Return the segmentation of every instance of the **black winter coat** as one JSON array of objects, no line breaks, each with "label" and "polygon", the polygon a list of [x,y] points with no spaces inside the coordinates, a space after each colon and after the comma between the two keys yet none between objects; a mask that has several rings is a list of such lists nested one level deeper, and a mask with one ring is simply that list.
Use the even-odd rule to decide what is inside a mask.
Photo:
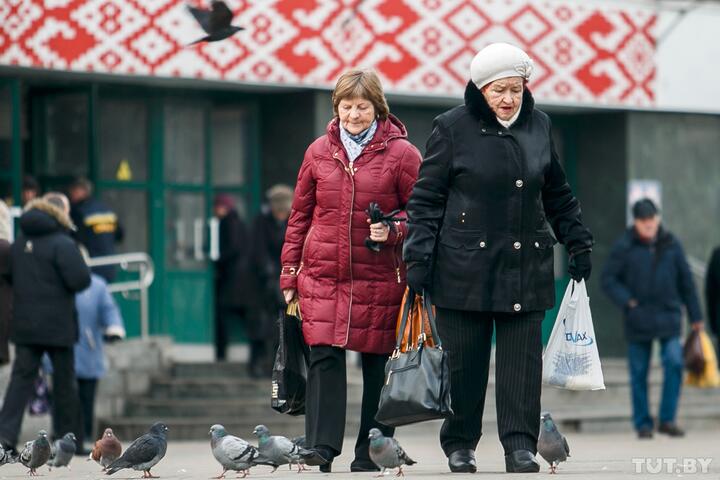
[{"label": "black winter coat", "polygon": [[[123,231],[116,214],[99,199],[91,197],[80,202],[73,204],[71,210],[71,218],[77,228],[75,235],[76,239],[86,247],[91,257],[114,255],[116,242],[122,241]],[[92,271],[103,277],[108,282],[112,282],[116,274],[116,267],[112,265],[93,267]]]},{"label": "black winter coat", "polygon": [[215,265],[216,301],[220,308],[246,308],[255,297],[253,280],[249,279],[248,262],[250,255],[251,244],[246,225],[235,210],[231,210],[225,217],[220,220],[219,229],[219,249],[220,256]]},{"label": "black winter coat", "polygon": [[12,291],[10,283],[11,261],[11,246],[6,240],[0,239],[0,366],[7,364],[10,360],[8,344],[9,340],[8,335],[12,312]]},{"label": "black winter coat", "polygon": [[[641,241],[635,233],[634,228],[630,228],[614,245],[602,274],[602,287],[614,303],[624,311],[626,338],[632,342],[643,342],[658,338],[668,338],[681,336],[682,305],[686,306],[691,322],[701,321],[702,314],[691,272],[680,242],[670,232],[660,229],[656,242],[649,244]],[[638,302],[638,307],[629,308],[628,303],[632,298]]]},{"label": "black winter coat", "polygon": [[554,305],[553,246],[556,242],[547,225],[548,220],[558,240],[564,244],[571,255],[591,250],[593,237],[581,221],[580,207],[569,186],[553,145],[550,120],[546,114],[534,108],[534,101],[530,91],[525,89],[519,117],[509,129],[502,127],[479,90],[470,82],[465,90],[465,103],[435,118],[418,179],[407,206],[408,218],[408,236],[404,244],[403,256],[406,262],[427,262],[433,269],[431,288],[433,302],[439,307],[474,311],[519,312],[547,310]]},{"label": "black winter coat", "polygon": [[13,317],[11,323],[11,339],[15,344],[72,347],[78,339],[78,326],[75,305],[75,294],[87,288],[91,282],[90,272],[75,242],[68,233],[72,224],[58,208],[41,199],[30,202],[20,220],[20,233],[12,247],[11,277],[13,288]]},{"label": "black winter coat", "polygon": [[269,211],[259,214],[255,219],[252,230],[252,243],[253,247],[252,260],[253,270],[263,307],[271,314],[273,326],[278,310],[285,304],[278,280],[281,272],[281,254],[288,221],[278,222]]},{"label": "black winter coat", "polygon": [[720,337],[720,246],[713,251],[708,267],[706,277],[706,287],[705,285],[708,317],[708,322],[715,335]]}]

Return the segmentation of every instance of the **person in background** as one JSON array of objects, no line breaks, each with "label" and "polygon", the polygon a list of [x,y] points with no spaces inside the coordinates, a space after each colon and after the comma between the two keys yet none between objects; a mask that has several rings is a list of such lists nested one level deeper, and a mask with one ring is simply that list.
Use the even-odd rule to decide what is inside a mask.
[{"label": "person in background", "polygon": [[256,308],[253,308],[253,319],[262,323],[262,327],[265,338],[263,356],[265,357],[262,363],[263,374],[267,376],[271,374],[273,357],[272,352],[276,350],[277,332],[276,319],[285,302],[278,283],[281,267],[280,258],[293,198],[293,189],[286,185],[275,185],[268,190],[266,194],[268,204],[256,218],[252,228],[252,254],[251,259],[257,287],[261,293],[257,296]]},{"label": "person in background", "polygon": [[25,205],[36,198],[40,196],[41,192],[40,186],[38,182],[34,177],[30,176],[24,176],[22,184],[22,204]]},{"label": "person in background", "polygon": [[[91,257],[114,255],[116,242],[122,241],[123,233],[116,214],[103,202],[93,196],[93,185],[88,179],[81,177],[72,182],[68,190],[71,206],[71,217],[77,228],[76,239],[86,247]],[[101,276],[109,283],[114,280],[116,271],[114,265],[93,267],[93,272]]]},{"label": "person in background", "polygon": [[20,231],[11,249],[11,266],[10,277],[13,289],[13,315],[10,327],[11,339],[15,345],[15,354],[10,381],[0,415],[0,445],[6,450],[14,451],[22,423],[24,411],[31,397],[43,354],[47,352],[52,362],[54,372],[53,385],[55,394],[54,415],[57,419],[54,436],[58,438],[69,432],[74,432],[81,446],[83,440],[76,378],[74,370],[74,345],[78,339],[78,325],[75,307],[75,294],[87,288],[91,282],[90,273],[75,242],[70,234],[74,227],[66,211],[55,204],[66,204],[55,193],[43,198],[35,199],[26,205],[19,222]]},{"label": "person in background", "polygon": [[10,212],[4,202],[0,199],[0,366],[8,364],[10,360],[9,351],[9,340],[8,335],[12,309],[12,291],[10,283],[11,244],[9,243],[11,223]]},{"label": "person in background", "polygon": [[[125,338],[126,334],[123,320],[118,307],[108,289],[106,281],[100,276],[92,273],[90,286],[76,295],[75,302],[78,316],[79,338],[74,348],[75,358],[75,370],[82,413],[84,438],[88,439],[95,438],[93,434],[95,397],[98,382],[106,373],[103,343],[117,341]],[[80,247],[86,262],[89,257],[85,248]]]},{"label": "person in background", "polygon": [[250,358],[248,368],[253,376],[258,368],[259,342],[256,322],[248,321],[248,304],[254,296],[249,290],[252,282],[248,282],[249,238],[246,225],[237,211],[233,197],[228,194],[218,194],[214,201],[214,215],[220,219],[219,232],[219,257],[215,264],[215,356],[217,361],[226,361],[230,325],[245,321],[246,332],[250,345]]},{"label": "person in background", "polygon": [[706,277],[705,290],[708,320],[711,330],[716,337],[720,338],[720,246],[713,251],[707,270]]},{"label": "person in background", "polygon": [[632,208],[634,223],[614,245],[602,275],[602,286],[607,295],[624,312],[633,407],[633,422],[639,438],[648,439],[653,437],[654,423],[648,409],[648,373],[654,339],[660,340],[664,377],[660,407],[658,432],[674,437],[682,437],[684,432],[676,423],[676,415],[681,392],[683,371],[683,355],[681,339],[682,304],[686,306],[692,329],[699,330],[703,329],[702,314],[691,272],[681,244],[673,234],[663,228],[658,207],[649,199],[641,199]]}]

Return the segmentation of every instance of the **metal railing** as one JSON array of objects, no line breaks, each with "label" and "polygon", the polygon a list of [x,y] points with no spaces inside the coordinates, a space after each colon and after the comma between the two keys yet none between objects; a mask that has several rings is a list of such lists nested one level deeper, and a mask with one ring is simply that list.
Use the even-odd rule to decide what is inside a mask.
[{"label": "metal railing", "polygon": [[90,258],[88,262],[89,267],[107,266],[114,265],[125,271],[132,272],[138,272],[138,279],[111,283],[108,286],[109,291],[113,293],[120,293],[128,299],[131,292],[139,291],[140,313],[140,322],[141,338],[146,339],[149,335],[149,299],[148,290],[154,281],[155,269],[152,259],[147,253],[138,252]]}]

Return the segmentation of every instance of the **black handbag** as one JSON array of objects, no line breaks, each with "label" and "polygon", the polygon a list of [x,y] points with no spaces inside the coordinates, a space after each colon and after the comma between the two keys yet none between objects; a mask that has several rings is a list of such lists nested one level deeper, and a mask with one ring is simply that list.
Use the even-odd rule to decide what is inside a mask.
[{"label": "black handbag", "polygon": [[[404,339],[406,323],[411,315],[411,309],[416,308],[416,302],[408,301],[404,304],[397,337],[395,349],[388,361],[385,370],[385,384],[382,389],[377,413],[375,419],[386,426],[396,427],[431,420],[445,418],[452,415],[450,388],[450,373],[447,353],[443,350],[441,340],[437,334],[435,317],[429,297],[426,293],[423,298],[421,315],[427,315],[430,331],[413,332],[411,327],[409,332],[410,338]],[[400,351],[403,340],[410,346],[414,334],[418,335],[417,347],[404,352]],[[434,340],[434,347],[428,344],[429,336]]]},{"label": "black handbag", "polygon": [[303,338],[299,308],[296,303],[291,303],[286,311],[281,311],[278,319],[279,333],[279,344],[275,359],[272,375],[271,407],[278,412],[294,416],[303,415],[305,411],[305,397],[309,355],[309,349]]}]

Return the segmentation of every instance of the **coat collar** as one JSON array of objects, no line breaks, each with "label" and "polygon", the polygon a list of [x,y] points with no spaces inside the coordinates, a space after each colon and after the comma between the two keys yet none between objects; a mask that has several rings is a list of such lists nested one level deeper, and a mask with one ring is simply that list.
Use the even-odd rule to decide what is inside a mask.
[{"label": "coat collar", "polygon": [[[497,121],[497,117],[488,104],[482,93],[471,80],[466,87],[464,97],[466,107],[473,117],[490,126],[502,128],[501,124]],[[525,123],[530,118],[534,108],[534,99],[529,89],[524,87],[521,109],[520,113],[516,121],[511,127]]]},{"label": "coat collar", "polygon": [[[377,127],[374,137],[363,149],[363,153],[381,150],[387,147],[387,143],[392,140],[398,138],[407,138],[407,131],[405,126],[398,118],[391,114],[389,114],[388,118],[384,120],[378,120]],[[338,150],[344,150],[340,136],[340,129],[338,117],[334,117],[328,124],[326,131],[328,139]]]}]

